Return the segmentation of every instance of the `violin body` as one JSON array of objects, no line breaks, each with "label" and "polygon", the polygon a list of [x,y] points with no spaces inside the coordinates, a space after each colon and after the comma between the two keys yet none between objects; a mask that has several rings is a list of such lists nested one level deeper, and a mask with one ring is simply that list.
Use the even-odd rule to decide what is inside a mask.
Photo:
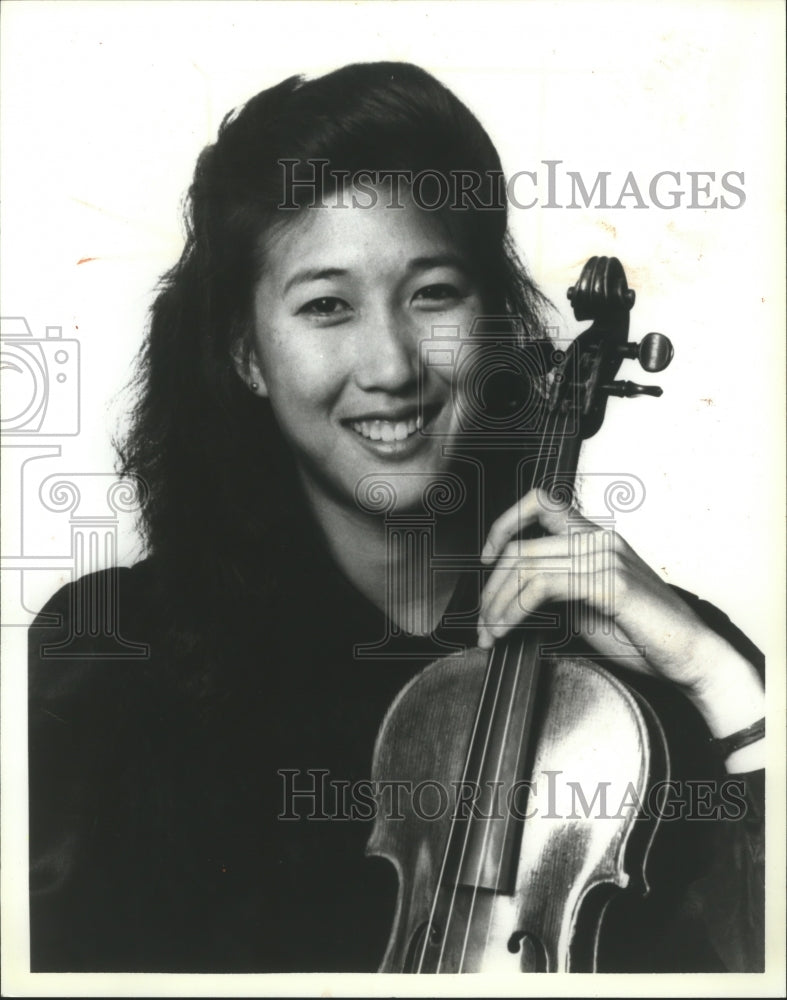
[{"label": "violin body", "polygon": [[637,813],[653,782],[667,778],[667,756],[663,733],[650,707],[604,669],[585,659],[555,659],[540,672],[538,709],[533,719],[533,754],[527,768],[529,784],[519,784],[515,797],[498,803],[492,822],[516,823],[520,828],[512,891],[497,892],[446,876],[446,843],[454,814],[470,811],[471,790],[463,782],[463,770],[483,683],[487,653],[478,649],[433,663],[404,688],[388,712],[379,733],[374,753],[373,781],[383,783],[407,780],[419,808],[408,810],[405,819],[390,818],[380,811],[366,853],[387,857],[398,870],[400,882],[394,925],[380,972],[434,972],[593,971],[604,910],[614,892],[627,886],[633,891],[647,891],[644,867],[656,824]]}]

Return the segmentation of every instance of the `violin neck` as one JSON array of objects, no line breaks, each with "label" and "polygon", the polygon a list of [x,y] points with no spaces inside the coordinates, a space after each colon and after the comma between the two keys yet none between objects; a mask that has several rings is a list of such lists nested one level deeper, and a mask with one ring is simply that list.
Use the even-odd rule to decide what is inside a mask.
[{"label": "violin neck", "polygon": [[548,490],[556,490],[559,500],[568,499],[569,492],[573,498],[573,491],[582,439],[576,429],[571,427],[568,418],[558,411],[549,416],[535,464],[532,480],[532,486]]}]

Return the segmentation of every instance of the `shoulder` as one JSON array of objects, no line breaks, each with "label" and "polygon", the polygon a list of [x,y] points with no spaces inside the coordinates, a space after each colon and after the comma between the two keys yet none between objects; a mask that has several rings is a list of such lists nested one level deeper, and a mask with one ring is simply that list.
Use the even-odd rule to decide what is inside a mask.
[{"label": "shoulder", "polygon": [[154,569],[149,559],[130,567],[115,567],[86,575],[62,587],[48,600],[31,625],[28,633],[29,691],[31,698],[59,697],[68,690],[75,691],[86,678],[111,678],[115,684],[120,677],[140,674],[140,668],[149,668],[158,630],[152,587]]},{"label": "shoulder", "polygon": [[[57,590],[37,615],[30,628],[30,633],[36,637],[46,635],[53,646],[64,639],[82,640],[84,646],[101,634],[118,633],[120,624],[134,625],[138,629],[146,617],[152,619],[155,606],[153,595],[153,582],[155,578],[155,567],[152,560],[146,559],[130,567],[113,567],[85,575]],[[99,647],[110,653],[110,649],[99,643]],[[64,648],[60,648],[62,654],[68,651]]]}]

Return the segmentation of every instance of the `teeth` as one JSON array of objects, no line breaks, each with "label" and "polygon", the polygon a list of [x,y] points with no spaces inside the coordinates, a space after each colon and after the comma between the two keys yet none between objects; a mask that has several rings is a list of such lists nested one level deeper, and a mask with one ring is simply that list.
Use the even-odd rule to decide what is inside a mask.
[{"label": "teeth", "polygon": [[354,431],[366,438],[387,443],[398,441],[403,441],[422,428],[423,424],[421,415],[416,418],[411,418],[405,421],[392,422],[384,420],[362,421],[354,421],[351,425]]}]

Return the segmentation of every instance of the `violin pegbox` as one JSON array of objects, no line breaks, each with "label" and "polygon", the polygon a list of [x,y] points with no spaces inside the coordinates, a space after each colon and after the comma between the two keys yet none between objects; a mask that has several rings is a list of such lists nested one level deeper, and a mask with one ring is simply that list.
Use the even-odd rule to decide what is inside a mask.
[{"label": "violin pegbox", "polygon": [[654,373],[664,370],[671,362],[674,352],[670,339],[659,333],[648,333],[640,343],[628,342],[629,314],[636,301],[635,291],[629,287],[623,267],[617,257],[591,257],[585,265],[577,283],[568,289],[567,295],[577,321],[592,320],[592,325],[575,339],[568,351],[565,363],[555,386],[555,406],[565,412],[573,409],[578,419],[581,438],[589,438],[595,434],[603,422],[607,397],[611,396],[630,397],[640,395],[661,396],[661,387],[614,380],[622,360],[637,358],[644,370]]}]

